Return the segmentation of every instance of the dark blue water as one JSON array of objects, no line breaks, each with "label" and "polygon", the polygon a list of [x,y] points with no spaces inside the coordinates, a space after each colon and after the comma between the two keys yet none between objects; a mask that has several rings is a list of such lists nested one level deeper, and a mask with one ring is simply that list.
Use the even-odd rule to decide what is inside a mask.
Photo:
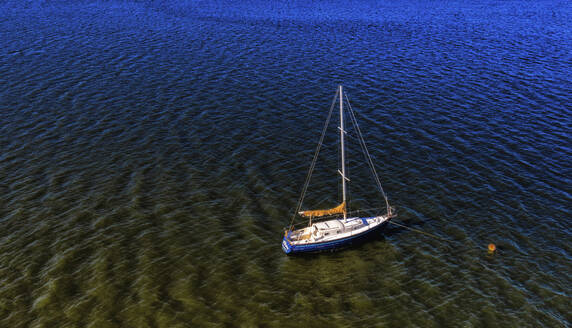
[{"label": "dark blue water", "polygon": [[[108,1],[1,1],[0,10],[0,327],[87,327],[334,326],[569,327],[571,316],[572,92],[572,5],[565,1],[403,1],[389,2],[367,1],[243,1]],[[343,84],[358,118],[390,202],[399,210],[398,222],[438,237],[393,226],[369,243],[340,252],[302,258],[285,256],[279,248],[284,226],[288,226],[337,84]],[[325,207],[337,201],[335,174],[335,148],[325,148],[324,155],[334,154],[334,159],[322,161],[305,202]],[[351,184],[353,204],[375,204],[371,190]],[[365,165],[353,155],[349,173],[358,180]],[[489,242],[498,245],[495,255],[486,253]]]}]

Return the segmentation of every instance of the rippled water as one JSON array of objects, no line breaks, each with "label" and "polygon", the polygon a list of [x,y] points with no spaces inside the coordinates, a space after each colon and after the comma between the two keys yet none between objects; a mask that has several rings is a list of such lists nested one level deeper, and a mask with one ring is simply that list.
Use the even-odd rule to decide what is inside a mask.
[{"label": "rippled water", "polygon": [[[161,1],[0,2],[0,327],[54,327],[343,326],[568,327],[572,319],[571,282],[572,126],[572,6],[566,1],[518,2],[509,1],[427,2],[330,1],[165,2]],[[286,257],[279,248],[284,226],[288,225],[336,86],[343,83],[356,110],[390,200],[399,210],[399,222],[442,239],[393,226],[375,240],[348,250],[308,257]],[[328,179],[336,170],[317,173],[308,202],[334,204]],[[366,191],[353,188],[355,200],[367,204],[372,198]],[[486,244],[496,243],[498,253],[487,255]],[[361,168],[357,157],[350,174]]]}]

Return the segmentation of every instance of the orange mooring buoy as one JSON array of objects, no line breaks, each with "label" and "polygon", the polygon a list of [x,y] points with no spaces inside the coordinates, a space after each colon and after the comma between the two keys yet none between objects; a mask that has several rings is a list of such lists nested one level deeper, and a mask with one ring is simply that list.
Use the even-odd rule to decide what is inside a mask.
[{"label": "orange mooring buoy", "polygon": [[494,253],[496,251],[496,247],[495,244],[491,243],[488,246],[488,252],[490,253]]}]

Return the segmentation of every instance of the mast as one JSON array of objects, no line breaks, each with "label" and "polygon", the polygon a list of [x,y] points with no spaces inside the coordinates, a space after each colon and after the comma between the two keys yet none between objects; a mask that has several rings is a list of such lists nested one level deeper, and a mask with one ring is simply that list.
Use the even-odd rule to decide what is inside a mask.
[{"label": "mast", "polygon": [[344,131],[343,108],[343,96],[342,85],[339,85],[340,103],[340,129],[341,151],[341,155],[342,169],[341,173],[342,177],[342,184],[343,200],[344,208],[343,207],[344,222],[347,218],[346,203],[346,186],[345,163],[345,154],[344,139],[344,135],[345,131]]}]

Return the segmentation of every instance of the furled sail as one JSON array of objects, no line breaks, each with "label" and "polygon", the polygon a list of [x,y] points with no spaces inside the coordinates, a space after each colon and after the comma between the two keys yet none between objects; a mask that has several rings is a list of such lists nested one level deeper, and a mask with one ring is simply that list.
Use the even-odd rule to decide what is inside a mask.
[{"label": "furled sail", "polygon": [[318,217],[337,214],[343,214],[346,210],[346,203],[344,202],[339,205],[335,207],[330,209],[318,210],[314,210],[300,211],[299,214],[304,217]]}]

